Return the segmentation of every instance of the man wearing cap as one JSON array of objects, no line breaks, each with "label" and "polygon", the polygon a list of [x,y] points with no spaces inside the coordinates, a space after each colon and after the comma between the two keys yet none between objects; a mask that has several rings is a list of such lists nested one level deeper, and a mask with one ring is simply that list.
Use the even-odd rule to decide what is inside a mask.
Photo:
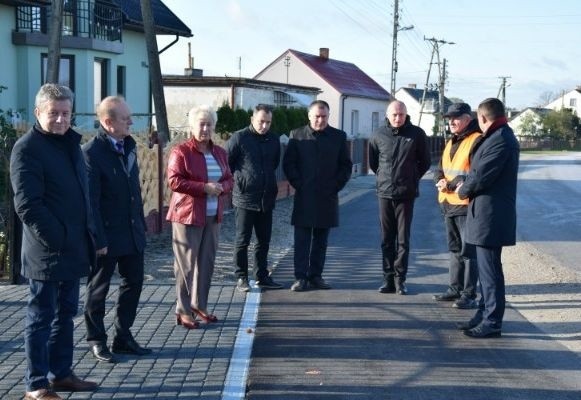
[{"label": "man wearing cap", "polygon": [[454,301],[453,306],[462,309],[469,309],[476,308],[476,287],[478,279],[478,270],[474,246],[465,243],[464,236],[468,203],[468,199],[460,199],[455,190],[459,183],[463,181],[470,169],[470,162],[471,154],[481,135],[477,120],[472,116],[470,105],[463,103],[455,103],[450,106],[444,117],[448,119],[448,123],[452,136],[446,145],[438,166],[434,172],[434,179],[438,194],[438,200],[444,216],[447,236],[448,248],[450,253],[449,276],[449,286],[445,292],[434,296],[435,301]]},{"label": "man wearing cap", "polygon": [[396,293],[400,295],[406,295],[408,291],[405,283],[408,267],[409,249],[414,202],[419,193],[419,180],[428,170],[431,164],[429,148],[425,132],[419,127],[411,124],[405,104],[400,101],[393,101],[388,106],[386,113],[386,124],[375,131],[369,141],[369,164],[376,177],[376,187],[379,204],[379,216],[381,228],[381,238],[382,260],[384,283],[379,289],[379,293]]}]

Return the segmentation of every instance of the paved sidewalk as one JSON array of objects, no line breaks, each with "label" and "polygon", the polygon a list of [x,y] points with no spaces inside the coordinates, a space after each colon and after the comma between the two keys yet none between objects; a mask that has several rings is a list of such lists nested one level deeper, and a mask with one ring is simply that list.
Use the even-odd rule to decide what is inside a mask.
[{"label": "paved sidewalk", "polygon": [[[173,274],[166,258],[158,259],[161,275],[145,283],[136,320],[132,330],[138,342],[154,350],[153,354],[143,357],[121,356],[121,362],[116,364],[99,363],[92,357],[85,339],[86,331],[81,309],[84,303],[85,285],[81,283],[81,299],[75,324],[73,369],[79,377],[97,381],[101,386],[95,393],[58,393],[66,399],[168,399],[182,398],[221,399],[224,385],[245,305],[246,295],[236,292],[232,280],[219,275],[231,270],[232,246],[229,240],[221,241],[217,261],[217,273],[211,288],[209,302],[210,311],[218,316],[220,322],[189,331],[175,324],[174,310],[175,300],[175,286],[167,277]],[[26,285],[4,285],[0,286],[0,399],[22,399],[25,390],[23,380],[25,365],[23,336],[24,316],[28,290]],[[118,294],[118,286],[113,284],[107,299],[107,314],[105,320],[111,338],[114,304]],[[344,197],[359,193],[361,185],[369,187],[369,177],[353,179],[340,195]],[[270,262],[276,264],[283,252],[269,254]],[[283,236],[292,230],[280,229]],[[289,224],[287,220],[274,223]],[[225,232],[225,238],[229,237],[230,232]]]}]

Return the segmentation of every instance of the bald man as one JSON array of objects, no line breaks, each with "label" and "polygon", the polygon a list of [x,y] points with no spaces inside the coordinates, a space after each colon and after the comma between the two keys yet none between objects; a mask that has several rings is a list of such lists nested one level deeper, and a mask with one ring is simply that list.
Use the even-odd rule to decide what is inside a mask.
[{"label": "bald man", "polygon": [[96,238],[97,260],[97,267],[92,269],[88,278],[85,309],[85,319],[87,330],[87,340],[96,359],[105,362],[116,362],[115,357],[107,346],[107,335],[103,320],[105,313],[105,301],[116,265],[121,279],[116,307],[115,326],[115,335],[111,348],[112,352],[139,355],[149,354],[152,350],[141,347],[132,336],[130,329],[134,321],[143,283],[145,236],[145,223],[141,193],[135,141],[130,135],[130,129],[132,122],[130,109],[122,97],[111,96],[104,98],[97,108],[97,114],[100,124],[98,135],[82,147],[88,169],[91,203],[97,230]]},{"label": "bald man", "polygon": [[375,131],[369,141],[369,165],[376,175],[382,243],[381,241],[384,284],[379,289],[379,293],[395,293],[406,296],[408,290],[405,282],[407,277],[411,226],[415,198],[419,195],[418,187],[420,178],[428,171],[431,161],[425,132],[420,128],[411,124],[405,104],[399,101],[393,101],[388,106],[386,113],[386,124]]}]

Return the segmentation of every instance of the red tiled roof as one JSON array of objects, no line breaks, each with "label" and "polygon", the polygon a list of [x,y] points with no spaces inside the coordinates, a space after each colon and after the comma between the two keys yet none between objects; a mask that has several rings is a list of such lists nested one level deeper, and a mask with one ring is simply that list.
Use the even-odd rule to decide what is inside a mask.
[{"label": "red tiled roof", "polygon": [[356,64],[330,59],[325,59],[319,56],[305,53],[290,49],[288,50],[302,61],[323,79],[342,94],[346,95],[370,98],[381,100],[389,100],[391,97],[387,91],[355,65]]}]

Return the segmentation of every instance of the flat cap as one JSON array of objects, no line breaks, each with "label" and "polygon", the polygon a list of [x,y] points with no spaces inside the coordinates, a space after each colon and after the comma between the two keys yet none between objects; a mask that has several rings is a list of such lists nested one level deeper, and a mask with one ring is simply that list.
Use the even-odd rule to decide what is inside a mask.
[{"label": "flat cap", "polygon": [[466,103],[455,103],[450,106],[449,107],[447,113],[443,116],[448,118],[451,117],[458,117],[464,114],[472,115],[471,114],[471,110],[470,106]]}]

